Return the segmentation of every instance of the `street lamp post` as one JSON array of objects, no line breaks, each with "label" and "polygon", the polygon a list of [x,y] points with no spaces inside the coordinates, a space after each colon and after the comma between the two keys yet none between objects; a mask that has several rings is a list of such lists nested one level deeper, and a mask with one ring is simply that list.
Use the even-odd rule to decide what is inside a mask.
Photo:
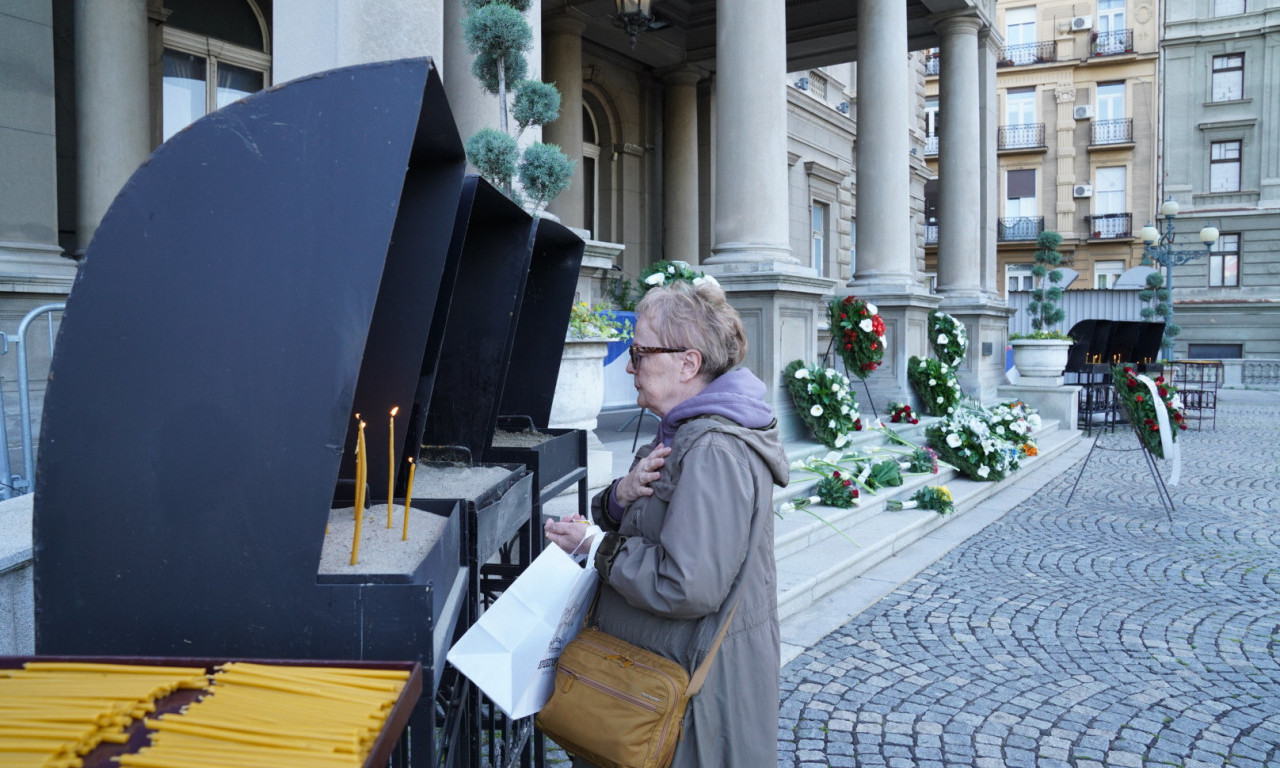
[{"label": "street lamp post", "polygon": [[1219,234],[1215,227],[1207,226],[1201,229],[1199,235],[1205,249],[1175,249],[1175,222],[1179,209],[1177,202],[1170,198],[1161,205],[1160,212],[1165,220],[1165,230],[1163,234],[1150,222],[1141,230],[1141,239],[1144,243],[1143,264],[1155,263],[1165,267],[1165,287],[1169,296],[1166,332],[1167,344],[1163,346],[1164,359],[1172,361],[1173,357],[1176,327],[1173,323],[1173,292],[1172,270],[1174,266],[1180,266],[1209,253]]}]

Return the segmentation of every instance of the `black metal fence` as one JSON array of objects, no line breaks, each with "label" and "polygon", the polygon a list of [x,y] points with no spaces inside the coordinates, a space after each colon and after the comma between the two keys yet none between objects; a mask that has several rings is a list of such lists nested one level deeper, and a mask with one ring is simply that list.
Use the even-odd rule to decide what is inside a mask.
[{"label": "black metal fence", "polygon": [[1035,217],[1009,217],[999,218],[997,236],[999,242],[1034,241],[1044,230],[1044,217],[1039,216]]},{"label": "black metal fence", "polygon": [[1003,126],[998,129],[998,150],[1029,149],[1045,148],[1045,123],[1029,123]]},{"label": "black metal fence", "polygon": [[1008,45],[1003,48],[997,63],[998,67],[1020,66],[1057,61],[1057,50],[1056,41],[1048,41]]},{"label": "black metal fence", "polygon": [[1132,143],[1134,139],[1132,118],[1093,121],[1091,127],[1091,144],[1096,145],[1121,144]]},{"label": "black metal fence", "polygon": [[1091,37],[1091,56],[1113,55],[1133,52],[1133,29],[1123,29],[1105,32],[1094,32]]},{"label": "black metal fence", "polygon": [[1090,239],[1107,239],[1128,238],[1132,237],[1132,213],[1113,213],[1111,214],[1094,215],[1088,217],[1091,223],[1090,230]]},{"label": "black metal fence", "polygon": [[926,53],[925,66],[925,74],[928,76],[935,76],[940,74],[940,63],[941,59],[939,50],[934,50]]}]

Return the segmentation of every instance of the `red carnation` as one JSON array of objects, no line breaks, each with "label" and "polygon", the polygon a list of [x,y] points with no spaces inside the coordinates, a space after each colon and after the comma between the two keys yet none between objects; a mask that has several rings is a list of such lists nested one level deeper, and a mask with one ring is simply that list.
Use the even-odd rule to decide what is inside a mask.
[{"label": "red carnation", "polygon": [[1143,402],[1144,400],[1143,396],[1139,394],[1135,396],[1135,400],[1138,402]]},{"label": "red carnation", "polygon": [[843,313],[840,314],[840,319],[843,320],[847,319],[847,314]]},{"label": "red carnation", "polygon": [[1135,371],[1133,368],[1129,366],[1125,366],[1123,370],[1127,374],[1131,374]]},{"label": "red carnation", "polygon": [[1152,424],[1150,428],[1151,431],[1158,431],[1158,425],[1157,425]]},{"label": "red carnation", "polygon": [[852,481],[850,480],[845,480],[844,479],[843,484],[846,488],[852,485]]},{"label": "red carnation", "polygon": [[833,473],[833,477],[837,479],[841,477],[840,473],[838,471],[834,471]]},{"label": "red carnation", "polygon": [[859,431],[863,429],[863,425],[859,417],[854,423],[854,430]]},{"label": "red carnation", "polygon": [[847,350],[851,350],[852,348],[852,344],[848,343],[845,344],[845,349]]},{"label": "red carnation", "polygon": [[1164,383],[1165,380],[1163,376],[1157,376],[1155,380],[1155,383],[1160,384]]},{"label": "red carnation", "polygon": [[857,489],[852,489],[851,492],[851,496],[854,498],[858,498],[860,494],[859,490]]},{"label": "red carnation", "polygon": [[872,342],[870,346],[870,349],[875,350],[879,348],[879,346],[877,342]]}]

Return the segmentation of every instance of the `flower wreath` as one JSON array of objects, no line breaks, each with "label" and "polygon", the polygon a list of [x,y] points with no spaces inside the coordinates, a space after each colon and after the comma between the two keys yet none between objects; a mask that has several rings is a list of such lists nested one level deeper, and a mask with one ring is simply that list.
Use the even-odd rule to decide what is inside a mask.
[{"label": "flower wreath", "polygon": [[1008,440],[1018,446],[1024,456],[1034,456],[1039,453],[1031,435],[1041,428],[1041,418],[1036,411],[1022,401],[1013,401],[994,406],[989,411],[990,417],[988,421],[993,433],[998,437]]},{"label": "flower wreath", "polygon": [[885,336],[885,326],[874,305],[851,295],[841,299],[833,299],[829,304],[830,324],[838,351],[849,373],[863,380],[881,364],[884,356]]},{"label": "flower wreath", "polygon": [[682,261],[660,260],[649,265],[641,270],[638,281],[642,294],[654,287],[665,285],[678,281],[685,281],[697,284],[702,279],[711,279],[702,272],[694,271],[687,262]]},{"label": "flower wreath", "polygon": [[820,367],[816,365],[807,366],[800,360],[795,360],[783,370],[784,381],[801,417],[818,441],[831,448],[841,448],[848,442],[850,433],[863,429],[857,404],[852,395],[849,379],[834,369]]},{"label": "flower wreath", "polygon": [[896,423],[919,424],[919,419],[915,415],[910,405],[894,402],[889,403],[890,419],[891,423]]},{"label": "flower wreath", "polygon": [[1001,480],[1020,466],[1023,454],[1014,443],[993,434],[989,421],[989,414],[981,409],[966,408],[925,429],[929,445],[937,450],[941,458],[971,479],[981,481]]},{"label": "flower wreath", "polygon": [[964,358],[968,345],[967,331],[962,323],[947,313],[935,310],[930,313],[930,345],[938,359],[952,368],[958,367]]},{"label": "flower wreath", "polygon": [[[1131,366],[1113,366],[1112,377],[1119,398],[1128,412],[1134,428],[1140,439],[1150,452],[1158,458],[1164,459],[1159,423],[1155,405],[1150,396],[1150,390],[1137,378],[1137,374]],[[1175,387],[1161,376],[1157,376],[1154,380],[1157,390],[1167,409],[1171,429],[1170,440],[1175,441],[1179,431],[1187,429],[1183,406]]]},{"label": "flower wreath", "polygon": [[908,379],[921,399],[926,414],[936,416],[944,416],[954,413],[961,399],[961,392],[958,380],[952,367],[943,361],[935,359],[923,359],[912,355],[908,363]]}]

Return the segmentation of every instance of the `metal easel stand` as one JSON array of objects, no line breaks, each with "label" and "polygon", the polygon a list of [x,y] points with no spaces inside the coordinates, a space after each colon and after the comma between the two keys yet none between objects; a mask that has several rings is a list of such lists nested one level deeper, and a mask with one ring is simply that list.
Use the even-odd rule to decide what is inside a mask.
[{"label": "metal easel stand", "polygon": [[635,453],[639,435],[643,424],[643,417],[646,415],[660,422],[659,417],[655,414],[642,407],[639,412],[631,417],[621,426],[615,431],[620,432],[626,430],[633,422],[637,423],[633,440],[632,453]]},{"label": "metal easel stand", "polygon": [[1095,450],[1130,452],[1136,450],[1141,451],[1153,478],[1159,500],[1167,515],[1172,524],[1172,512],[1175,508],[1172,498],[1164,481],[1158,469],[1157,460],[1135,432],[1129,431],[1139,443],[1138,448],[1127,448],[1116,446],[1099,446],[1104,433],[1100,431],[1095,439],[1078,473],[1067,500],[1065,506],[1069,507],[1079,482]]},{"label": "metal easel stand", "polygon": [[[870,405],[874,417],[878,422],[879,418],[878,413],[866,379],[859,378],[864,388],[867,398],[866,402]],[[822,361],[824,365],[831,367],[835,367],[832,360],[832,356],[835,340],[834,335],[829,342],[827,350],[822,356]],[[837,355],[836,357],[840,362],[840,367],[846,376],[850,375],[846,365],[844,365],[843,358]]]}]

